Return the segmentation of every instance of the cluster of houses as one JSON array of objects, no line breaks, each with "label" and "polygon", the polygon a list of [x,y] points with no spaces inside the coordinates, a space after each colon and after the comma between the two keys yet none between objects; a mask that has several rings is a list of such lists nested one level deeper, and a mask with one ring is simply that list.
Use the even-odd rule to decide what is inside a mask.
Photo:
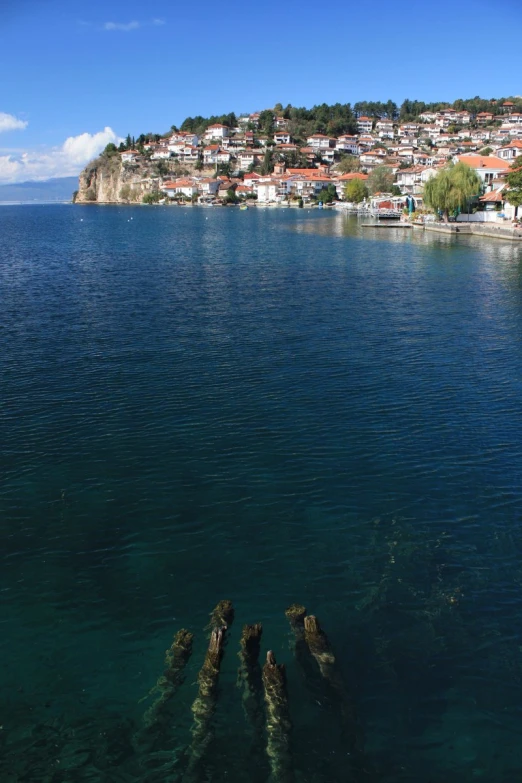
[{"label": "cluster of houses", "polygon": [[[333,137],[318,132],[307,137],[303,145],[292,138],[288,119],[273,115],[273,135],[268,136],[259,130],[259,113],[241,116],[235,128],[218,123],[210,125],[201,136],[188,131],[175,131],[168,137],[145,144],[143,151],[127,150],[120,154],[124,165],[138,164],[144,154],[153,161],[174,161],[183,166],[194,164],[193,175],[179,179],[165,178],[161,187],[166,196],[205,200],[224,199],[232,189],[237,196],[257,198],[258,203],[276,203],[298,198],[309,200],[324,188],[333,185],[340,201],[345,199],[345,184],[355,178],[365,180],[376,167],[387,166],[395,177],[395,182],[403,196],[412,196],[421,200],[424,183],[450,161],[463,161],[476,170],[483,184],[485,207],[498,210],[506,174],[514,160],[522,154],[522,114],[516,111],[513,103],[506,101],[499,116],[484,111],[474,116],[467,111],[457,111],[451,108],[421,114],[415,122],[397,123],[390,119],[361,116],[357,120],[357,133]],[[337,165],[348,154],[359,160],[359,172],[340,174]],[[275,166],[270,174],[259,174],[268,148]],[[215,174],[226,163],[230,176],[209,176],[209,171]],[[308,168],[290,168],[288,160],[301,160]]]}]

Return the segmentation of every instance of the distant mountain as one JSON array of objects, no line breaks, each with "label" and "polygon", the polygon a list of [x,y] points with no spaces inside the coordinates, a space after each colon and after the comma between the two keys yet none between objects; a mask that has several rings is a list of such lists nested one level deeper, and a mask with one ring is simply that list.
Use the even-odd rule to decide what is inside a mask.
[{"label": "distant mountain", "polygon": [[14,184],[0,185],[0,203],[5,202],[56,202],[71,201],[73,192],[78,189],[78,177],[62,177],[36,182],[26,182]]}]

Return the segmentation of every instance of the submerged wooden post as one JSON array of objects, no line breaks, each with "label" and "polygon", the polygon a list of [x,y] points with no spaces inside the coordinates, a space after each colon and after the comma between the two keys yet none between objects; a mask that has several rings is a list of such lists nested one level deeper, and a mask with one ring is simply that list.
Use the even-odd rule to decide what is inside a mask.
[{"label": "submerged wooden post", "polygon": [[156,700],[147,710],[144,715],[143,722],[145,728],[149,728],[160,722],[166,707],[185,679],[184,669],[192,653],[193,634],[182,628],[175,636],[171,647],[166,651],[165,664],[165,670],[151,693],[158,690],[160,694]]},{"label": "submerged wooden post", "polygon": [[253,625],[244,625],[240,642],[240,650],[238,654],[240,659],[240,666],[238,672],[237,685],[242,694],[243,709],[248,720],[256,733],[260,733],[263,723],[263,718],[261,708],[262,680],[261,669],[259,663],[260,648],[262,632],[262,625],[258,623]]},{"label": "submerged wooden post", "polygon": [[232,602],[228,599],[224,599],[217,604],[210,616],[210,621],[207,628],[212,631],[217,628],[223,628],[228,629],[234,620],[234,610]]},{"label": "submerged wooden post", "polygon": [[285,614],[290,624],[292,630],[295,636],[296,642],[304,638],[304,621],[306,614],[306,609],[304,606],[297,604],[293,604],[286,609]]},{"label": "submerged wooden post", "polygon": [[143,701],[153,694],[159,692],[158,696],[144,714],[142,726],[138,730],[133,737],[133,744],[136,750],[141,753],[147,745],[149,753],[156,743],[162,739],[171,722],[169,707],[173,698],[185,679],[185,667],[192,654],[193,634],[184,628],[176,633],[172,645],[166,652],[164,674],[158,678],[156,685],[142,701]]},{"label": "submerged wooden post", "polygon": [[332,689],[338,699],[342,720],[343,731],[350,750],[362,752],[363,744],[363,737],[357,722],[353,701],[350,697],[337,664],[335,656],[327,636],[320,626],[318,619],[311,615],[304,618],[305,640],[311,654],[318,664],[321,675]]},{"label": "submerged wooden post", "polygon": [[211,620],[226,620],[225,624],[212,629],[208,647],[203,665],[198,675],[199,692],[192,706],[193,719],[192,732],[192,741],[188,750],[189,758],[183,781],[189,783],[198,779],[199,767],[213,737],[212,722],[216,707],[220,667],[224,652],[227,628],[234,620],[234,611],[231,601],[221,601],[212,612]]},{"label": "submerged wooden post", "polygon": [[291,783],[294,779],[290,749],[290,735],[292,726],[289,713],[286,685],[286,672],[283,664],[277,664],[274,653],[269,650],[262,675],[267,718],[267,753],[271,769],[273,783]]}]

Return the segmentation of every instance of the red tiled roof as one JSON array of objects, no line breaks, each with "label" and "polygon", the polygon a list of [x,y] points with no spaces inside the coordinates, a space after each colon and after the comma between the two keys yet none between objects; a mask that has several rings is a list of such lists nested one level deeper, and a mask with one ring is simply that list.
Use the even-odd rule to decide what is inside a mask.
[{"label": "red tiled roof", "polygon": [[367,180],[369,175],[364,174],[359,172],[351,172],[353,173],[348,173],[341,175],[338,179],[343,182],[355,180],[355,179],[362,180]]},{"label": "red tiled roof", "polygon": [[497,203],[505,201],[504,199],[499,191],[492,191],[479,198],[479,201],[484,202],[493,202]]},{"label": "red tiled roof", "polygon": [[288,175],[301,175],[305,176],[309,178],[322,179],[330,179],[330,175],[319,172],[317,169],[308,169],[288,168]]},{"label": "red tiled roof", "polygon": [[509,168],[509,163],[495,156],[486,156],[470,154],[465,154],[458,157],[459,162],[462,162],[468,165],[472,168],[478,169],[482,168],[497,169],[505,169]]}]

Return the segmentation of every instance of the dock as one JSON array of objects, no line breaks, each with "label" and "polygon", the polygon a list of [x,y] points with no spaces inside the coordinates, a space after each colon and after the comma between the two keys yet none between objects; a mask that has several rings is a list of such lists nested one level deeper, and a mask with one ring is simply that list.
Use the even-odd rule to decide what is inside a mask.
[{"label": "dock", "polygon": [[370,223],[360,224],[361,227],[366,228],[380,228],[395,229],[399,228],[408,229],[412,228],[412,223],[396,223],[398,222],[390,223],[386,223],[380,222],[378,223]]}]

